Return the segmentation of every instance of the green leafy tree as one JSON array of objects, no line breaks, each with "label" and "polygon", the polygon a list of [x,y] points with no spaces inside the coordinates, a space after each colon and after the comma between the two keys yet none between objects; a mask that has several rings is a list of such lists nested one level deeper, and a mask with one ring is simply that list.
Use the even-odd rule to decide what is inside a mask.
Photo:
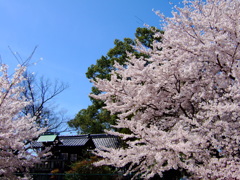
[{"label": "green leafy tree", "polygon": [[[98,78],[102,79],[106,79],[110,80],[111,75],[111,71],[114,70],[114,63],[117,62],[123,66],[127,61],[128,57],[127,53],[133,53],[137,57],[144,56],[148,56],[135,50],[134,47],[139,42],[148,48],[153,49],[151,45],[153,41],[160,41],[160,37],[154,37],[155,31],[161,31],[153,27],[149,28],[136,28],[135,39],[128,38],[124,38],[123,41],[116,39],[114,42],[114,47],[108,51],[107,55],[102,57],[98,59],[95,65],[91,65],[88,69],[86,76],[89,80],[94,81]],[[110,125],[115,124],[116,119],[116,115],[111,115],[110,112],[103,108],[105,105],[103,101],[94,99],[90,97],[92,104],[85,109],[80,110],[74,119],[70,120],[68,123],[70,127],[77,129],[79,133],[103,133],[105,129],[111,129]],[[93,85],[91,93],[97,95],[103,93],[94,86]]]}]

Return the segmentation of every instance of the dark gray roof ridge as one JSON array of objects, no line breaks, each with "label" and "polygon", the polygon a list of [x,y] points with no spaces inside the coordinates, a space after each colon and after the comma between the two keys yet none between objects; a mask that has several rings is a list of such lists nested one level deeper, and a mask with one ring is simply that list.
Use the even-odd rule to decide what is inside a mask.
[{"label": "dark gray roof ridge", "polygon": [[107,137],[118,137],[113,135],[107,134],[80,134],[78,135],[58,135],[59,138],[75,138],[73,137],[78,138],[84,138],[88,137],[97,138],[104,137],[102,138]]},{"label": "dark gray roof ridge", "polygon": [[[101,146],[110,147],[118,147],[119,143],[119,137],[113,135],[107,134],[83,134],[79,135],[59,135],[58,134],[57,139],[60,140],[60,144],[57,145],[60,146],[84,146],[91,138],[96,148],[100,148]],[[33,147],[42,147],[43,145],[43,144],[38,142],[34,142],[32,143]]]}]

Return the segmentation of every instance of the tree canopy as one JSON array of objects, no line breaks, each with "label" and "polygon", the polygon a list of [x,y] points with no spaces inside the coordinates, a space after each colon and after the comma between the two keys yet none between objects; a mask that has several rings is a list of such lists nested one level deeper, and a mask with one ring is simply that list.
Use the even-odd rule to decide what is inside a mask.
[{"label": "tree canopy", "polygon": [[141,176],[147,180],[157,174],[161,176],[166,172],[172,169],[185,171],[194,179],[240,179],[240,152],[239,148],[240,126],[240,71],[239,67],[240,53],[240,0],[194,0],[185,2],[182,8],[176,7],[172,17],[168,18],[158,13],[164,22],[164,34],[156,33],[156,36],[162,37],[162,41],[153,41],[150,49],[140,45],[135,46],[136,50],[146,55],[138,58],[132,53],[128,54],[127,61],[124,65],[116,62],[109,79],[96,78],[94,85],[101,91],[106,93],[91,96],[102,101],[106,104],[105,108],[113,114],[118,114],[118,120],[114,128],[128,128],[132,133],[122,133],[114,131],[108,131],[108,133],[122,137],[127,146],[119,149],[110,149],[98,150],[96,154],[104,158],[95,165],[109,165],[120,167],[128,165],[129,169],[126,173],[136,173],[135,177]]},{"label": "tree canopy", "polygon": [[31,141],[32,141],[39,137],[39,135],[45,132],[47,128],[42,128],[36,123],[36,117],[32,117],[30,114],[26,115],[21,112],[26,107],[32,103],[22,95],[24,89],[21,84],[24,80],[23,74],[27,67],[19,65],[14,74],[10,76],[8,73],[8,68],[6,64],[1,64],[0,77],[0,85],[1,89],[0,94],[0,154],[0,174],[1,178],[12,179],[16,179],[14,173],[19,172],[27,172],[27,168],[31,167],[36,163],[40,161],[40,157],[44,155],[43,151],[33,153],[33,150],[31,150]]},{"label": "tree canopy", "polygon": [[[154,37],[155,32],[159,32],[159,30],[153,27],[149,28],[136,28],[135,39],[126,38],[122,41],[117,38],[114,42],[114,47],[108,51],[107,55],[103,56],[97,60],[95,65],[91,65],[86,73],[86,76],[89,80],[94,82],[98,78],[103,79],[110,80],[111,76],[111,71],[116,70],[114,66],[115,62],[116,62],[124,66],[127,61],[128,53],[133,53],[136,57],[145,56],[145,55],[138,51],[134,48],[138,43],[142,43],[145,47],[151,49],[153,45],[151,45],[153,41],[158,41],[161,39],[158,37]],[[90,97],[92,104],[85,109],[80,110],[73,120],[68,121],[69,126],[78,129],[79,133],[103,133],[105,129],[111,129],[110,125],[115,124],[116,118],[117,117],[115,114],[111,115],[109,111],[103,108],[106,104],[101,100],[95,99]],[[99,89],[94,86],[93,85],[91,94],[99,95],[103,93]]]}]

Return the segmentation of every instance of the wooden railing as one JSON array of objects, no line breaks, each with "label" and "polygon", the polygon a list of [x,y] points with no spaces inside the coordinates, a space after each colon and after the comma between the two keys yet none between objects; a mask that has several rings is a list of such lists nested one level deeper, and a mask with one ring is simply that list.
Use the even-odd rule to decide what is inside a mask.
[{"label": "wooden railing", "polygon": [[42,172],[51,171],[55,169],[64,170],[66,161],[65,161],[62,159],[50,159],[43,161],[40,163],[35,164],[34,168],[32,170],[35,172]]}]

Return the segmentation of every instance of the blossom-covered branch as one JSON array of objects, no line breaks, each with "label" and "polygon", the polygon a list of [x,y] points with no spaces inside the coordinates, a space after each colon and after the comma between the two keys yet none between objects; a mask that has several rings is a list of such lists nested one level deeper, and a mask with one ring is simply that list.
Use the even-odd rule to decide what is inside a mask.
[{"label": "blossom-covered branch", "polygon": [[239,154],[240,120],[240,73],[239,69],[240,53],[240,2],[236,0],[211,0],[203,1],[198,0],[194,1],[184,1],[184,8],[177,8],[172,17],[168,18],[157,12],[164,21],[164,34],[156,33],[156,36],[162,36],[162,42],[153,42],[152,49],[146,49],[142,46],[135,48],[141,52],[149,55],[138,59],[130,53],[127,65],[123,66],[116,64],[110,80],[95,79],[95,86],[100,90],[107,93],[92,96],[105,101],[107,110],[120,115],[116,128],[128,128],[132,134],[125,134],[108,131],[108,133],[118,135],[125,139],[127,147],[119,149],[107,149],[96,153],[105,158],[96,165],[106,164],[121,167],[130,164],[128,172],[137,172],[147,179],[156,174],[161,174],[171,169],[185,170],[195,179],[240,179],[240,158]]},{"label": "blossom-covered branch", "polygon": [[21,94],[24,90],[20,83],[24,80],[23,74],[26,68],[23,66],[19,66],[15,69],[15,73],[10,77],[8,73],[8,68],[6,64],[1,64],[0,88],[0,176],[12,179],[16,178],[14,175],[15,172],[26,172],[26,168],[30,167],[35,163],[39,161],[41,156],[43,156],[45,152],[40,152],[36,154],[29,150],[31,146],[30,142],[38,137],[42,133],[47,129],[41,128],[36,124],[35,119],[30,116],[32,115],[24,115],[21,111],[32,102],[27,101]]}]

